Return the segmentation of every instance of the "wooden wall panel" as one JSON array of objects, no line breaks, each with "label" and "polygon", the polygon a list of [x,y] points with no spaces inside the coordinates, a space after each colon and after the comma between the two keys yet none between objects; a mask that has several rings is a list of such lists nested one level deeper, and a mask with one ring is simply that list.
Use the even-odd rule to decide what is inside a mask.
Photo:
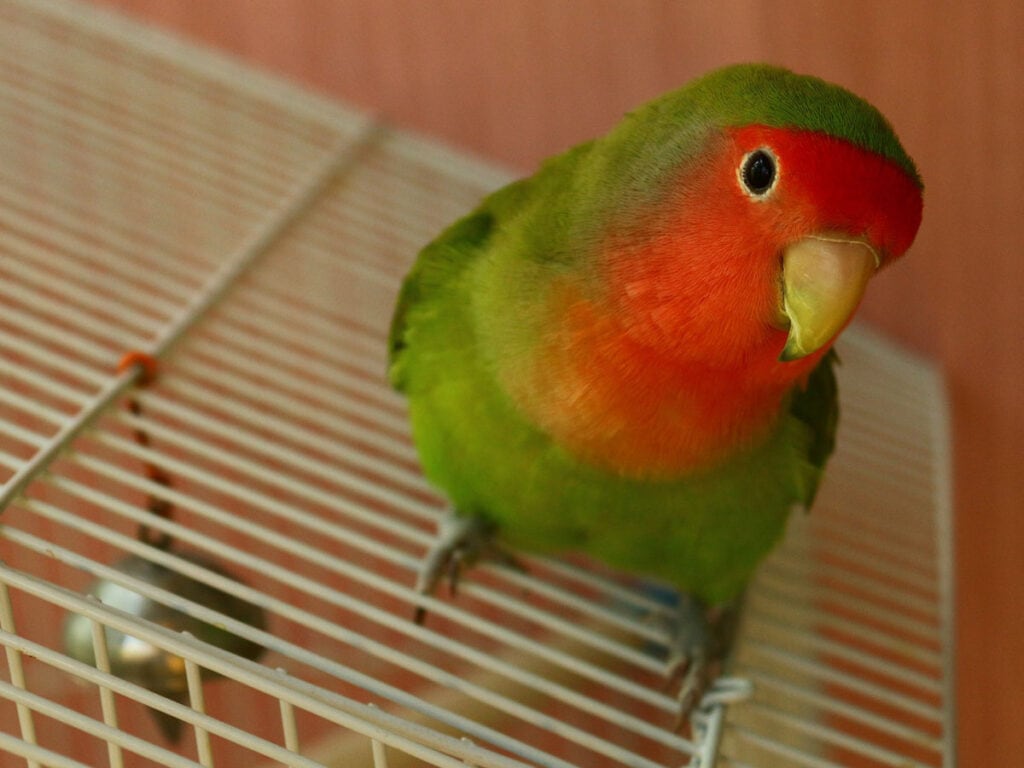
[{"label": "wooden wall panel", "polygon": [[766,59],[841,82],[868,97],[889,115],[920,166],[927,185],[925,223],[912,253],[873,284],[863,314],[887,332],[944,364],[955,409],[957,512],[960,749],[962,765],[1006,765],[1024,752],[1018,702],[1024,686],[1024,473],[1019,466],[1024,455],[1024,311],[1024,206],[1020,201],[1024,178],[1024,5],[1017,0],[812,2],[804,0],[724,0],[712,3],[657,0],[221,0],[95,0],[223,49],[336,96],[369,107],[394,121],[528,171],[540,158],[609,127],[626,109],[711,67],[738,60]]}]

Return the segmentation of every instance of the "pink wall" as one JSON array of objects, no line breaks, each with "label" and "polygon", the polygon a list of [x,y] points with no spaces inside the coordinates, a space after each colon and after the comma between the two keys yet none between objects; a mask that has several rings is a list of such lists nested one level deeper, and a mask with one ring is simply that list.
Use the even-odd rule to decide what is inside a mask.
[{"label": "pink wall", "polygon": [[1024,453],[1024,317],[1023,152],[1020,139],[1024,122],[1024,5],[1014,0],[982,0],[968,4],[925,0],[848,2],[729,0],[714,3],[608,0],[550,2],[546,0],[218,0],[94,0],[129,12],[381,113],[391,120],[528,171],[540,158],[609,127],[626,109],[716,64],[761,58],[836,80],[867,96],[891,118],[921,169],[927,185],[925,222],[911,255],[873,284],[863,313],[877,326],[945,365],[955,408],[957,522],[960,740],[962,765],[997,765],[1024,748],[1019,721],[1019,693],[1024,687],[1024,514],[1024,475],[1019,466]]}]

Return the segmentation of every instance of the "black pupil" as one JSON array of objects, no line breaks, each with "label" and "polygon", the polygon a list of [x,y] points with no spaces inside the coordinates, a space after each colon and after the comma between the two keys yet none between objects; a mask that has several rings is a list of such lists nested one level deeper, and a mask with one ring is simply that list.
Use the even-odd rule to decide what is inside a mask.
[{"label": "black pupil", "polygon": [[762,194],[772,187],[775,176],[775,164],[773,158],[766,151],[758,150],[749,155],[745,162],[742,173],[744,183],[753,194]]}]

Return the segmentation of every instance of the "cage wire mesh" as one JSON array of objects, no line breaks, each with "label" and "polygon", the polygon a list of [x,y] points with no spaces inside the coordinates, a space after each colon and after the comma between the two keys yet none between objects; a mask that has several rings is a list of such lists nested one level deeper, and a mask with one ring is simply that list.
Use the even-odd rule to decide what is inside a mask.
[{"label": "cage wire mesh", "polygon": [[[691,734],[675,731],[675,701],[665,686],[664,635],[646,616],[659,608],[650,596],[591,563],[528,558],[526,574],[484,564],[470,573],[457,598],[433,597],[425,626],[412,623],[414,573],[433,538],[444,503],[420,478],[400,399],[383,382],[386,328],[399,281],[421,245],[508,177],[495,169],[114,16],[70,3],[0,0],[0,476],[3,481],[0,550],[0,634],[6,653],[0,685],[0,764],[39,766],[612,766],[952,766],[950,491],[946,405],[937,371],[861,329],[850,330],[840,344],[843,418],[840,445],[814,514],[793,519],[787,539],[750,588],[731,671],[756,685],[752,701],[701,713]],[[118,671],[140,649],[160,649],[171,689]],[[144,387],[139,366],[118,370],[120,356],[136,349],[161,359],[159,377]],[[61,628],[77,620],[93,658],[70,654]],[[111,605],[87,595],[101,583],[133,598]],[[168,606],[159,619],[140,619],[140,606]]]}]

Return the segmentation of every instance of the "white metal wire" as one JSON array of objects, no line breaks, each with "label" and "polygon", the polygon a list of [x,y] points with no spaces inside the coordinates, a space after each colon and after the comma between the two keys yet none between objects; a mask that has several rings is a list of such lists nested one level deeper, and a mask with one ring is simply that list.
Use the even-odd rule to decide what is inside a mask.
[{"label": "white metal wire", "polygon": [[[652,595],[592,563],[527,558],[528,574],[485,565],[473,570],[457,597],[418,598],[411,586],[444,504],[419,475],[401,400],[384,383],[386,329],[399,281],[422,243],[508,177],[499,171],[112,16],[66,2],[0,1],[0,358],[0,560],[0,639],[7,653],[0,691],[0,765],[97,765],[492,766],[948,766],[953,761],[949,462],[945,402],[937,372],[859,329],[842,343],[842,442],[814,515],[794,520],[787,540],[751,587],[731,671],[755,682],[753,701],[701,714],[689,736],[675,732],[675,702],[664,686],[666,636],[651,615],[664,608]],[[265,648],[256,662],[82,595],[97,580],[114,582]],[[178,701],[112,675],[107,630],[117,630],[180,657],[188,694]],[[127,556],[142,558],[262,608],[270,623],[263,629],[113,567]],[[96,666],[69,658],[56,629],[69,613],[92,621]],[[163,361],[158,381],[138,391],[138,369],[117,374],[118,359],[128,350],[148,350]],[[180,743],[167,743],[149,718],[152,709],[185,723]],[[140,525],[171,537],[170,549],[155,548],[138,537]],[[146,511],[149,496],[173,505],[168,520]],[[180,555],[198,552],[222,565],[231,578]],[[417,601],[430,610],[425,627],[410,621]],[[170,476],[169,487],[147,476],[147,463]]]}]

